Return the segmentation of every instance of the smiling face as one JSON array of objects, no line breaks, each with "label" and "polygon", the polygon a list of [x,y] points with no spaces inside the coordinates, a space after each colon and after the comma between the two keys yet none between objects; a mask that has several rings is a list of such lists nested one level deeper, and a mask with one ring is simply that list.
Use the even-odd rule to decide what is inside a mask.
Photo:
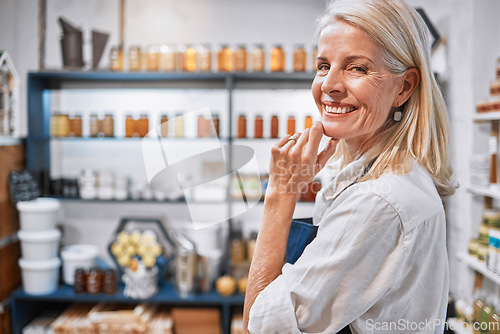
[{"label": "smiling face", "polygon": [[364,152],[359,151],[361,145],[367,142],[392,114],[391,108],[397,106],[403,102],[399,95],[403,86],[403,80],[401,76],[396,76],[389,71],[383,61],[383,55],[381,47],[364,31],[343,21],[339,20],[325,27],[321,32],[318,45],[317,73],[312,85],[312,93],[318,108],[321,114],[325,135],[338,139],[345,139],[349,151],[352,157]]}]

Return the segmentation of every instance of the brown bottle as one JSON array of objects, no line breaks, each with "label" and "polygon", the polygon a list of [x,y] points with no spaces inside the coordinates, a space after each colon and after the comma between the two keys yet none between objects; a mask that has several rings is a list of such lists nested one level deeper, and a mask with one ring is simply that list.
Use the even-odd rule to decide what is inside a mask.
[{"label": "brown bottle", "polygon": [[61,114],[58,116],[57,123],[58,135],[61,137],[68,137],[70,133],[70,122],[69,115],[67,114]]},{"label": "brown bottle", "polygon": [[289,116],[288,120],[287,121],[287,134],[291,136],[295,134],[296,128],[296,122],[294,116]]},{"label": "brown bottle", "polygon": [[271,119],[271,138],[278,138],[279,134],[279,121],[278,116],[274,115],[273,115]]},{"label": "brown bottle", "polygon": [[117,275],[115,270],[111,269],[106,269],[103,276],[103,292],[106,294],[111,295],[116,293],[117,291]]},{"label": "brown bottle", "polygon": [[254,125],[254,138],[263,138],[263,118],[259,115],[258,114],[255,118]]},{"label": "brown bottle", "polygon": [[306,71],[307,63],[307,53],[304,48],[303,45],[298,45],[294,51],[293,56],[293,70],[296,72],[302,72]]},{"label": "brown bottle", "polygon": [[306,116],[304,125],[304,129],[311,128],[313,124],[313,120],[311,116],[307,115],[309,116]]},{"label": "brown bottle", "polygon": [[102,271],[97,267],[91,267],[89,271],[87,278],[87,282],[86,286],[88,294],[97,294],[101,292],[102,292],[103,276]]},{"label": "brown bottle", "polygon": [[74,282],[73,289],[76,295],[77,294],[86,293],[86,289],[87,275],[84,268],[79,268],[75,270],[74,275]]},{"label": "brown bottle", "polygon": [[220,72],[229,72],[234,70],[234,54],[232,49],[227,45],[221,45],[221,49],[217,52],[217,70]]},{"label": "brown bottle", "polygon": [[148,48],[148,50],[146,54],[146,70],[149,71],[158,71],[159,69],[159,49],[157,46],[153,45]]},{"label": "brown bottle", "polygon": [[102,131],[105,137],[113,137],[114,135],[114,122],[112,114],[108,114],[110,113],[106,114],[102,122]]},{"label": "brown bottle", "polygon": [[246,138],[246,118],[244,115],[240,115],[238,118],[237,125],[237,138]]},{"label": "brown bottle", "polygon": [[285,71],[285,52],[282,47],[281,45],[276,45],[271,49],[270,58],[270,67],[272,72],[281,72]]},{"label": "brown bottle", "polygon": [[208,132],[207,123],[208,119],[207,121],[202,114],[198,118],[197,123],[198,133],[198,137],[206,137]]},{"label": "brown bottle", "polygon": [[182,55],[182,70],[186,72],[195,72],[196,70],[196,51],[194,47],[190,45],[188,45],[184,51]]},{"label": "brown bottle", "polygon": [[129,138],[133,137],[136,131],[135,128],[135,121],[132,116],[130,114],[126,116],[125,125],[125,135],[128,139]]},{"label": "brown bottle", "polygon": [[136,124],[137,126],[136,130],[139,136],[140,137],[144,137],[148,134],[149,130],[149,122],[147,114],[143,113],[145,114],[141,114],[140,118],[137,122]]},{"label": "brown bottle", "polygon": [[81,137],[82,135],[82,119],[81,115],[75,115],[70,121],[70,135],[76,137]]}]

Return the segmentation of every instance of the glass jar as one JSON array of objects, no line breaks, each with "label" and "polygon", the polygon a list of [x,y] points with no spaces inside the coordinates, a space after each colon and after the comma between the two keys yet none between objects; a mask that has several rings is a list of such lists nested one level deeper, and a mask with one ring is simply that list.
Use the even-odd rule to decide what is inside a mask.
[{"label": "glass jar", "polygon": [[59,135],[58,127],[58,123],[59,113],[55,113],[51,116],[50,123],[50,135],[55,137]]},{"label": "glass jar", "polygon": [[91,267],[89,271],[87,278],[87,282],[86,286],[87,288],[87,292],[90,294],[97,294],[101,292],[102,292],[103,279],[103,275],[101,270],[97,267]]},{"label": "glass jar", "polygon": [[159,70],[162,71],[166,71],[170,72],[178,70],[177,69],[177,53],[176,48],[172,45],[163,45],[160,47],[159,60]]},{"label": "glass jar", "polygon": [[317,70],[317,64],[318,50],[317,46],[315,46],[313,47],[312,58],[312,68],[313,72],[316,72]]},{"label": "glass jar", "polygon": [[134,120],[132,115],[131,114],[127,114],[125,121],[125,137],[130,138],[134,136],[136,132],[135,127],[135,120]]},{"label": "glass jar", "polygon": [[198,137],[206,137],[207,135],[207,121],[202,114],[198,118],[197,123]]},{"label": "glass jar", "polygon": [[136,131],[141,138],[146,136],[148,134],[149,130],[149,122],[148,117],[146,113],[142,113],[137,121],[136,126]]},{"label": "glass jar", "polygon": [[124,58],[123,49],[117,46],[115,46],[111,48],[110,53],[110,70],[113,71],[123,71],[124,67]]},{"label": "glass jar", "polygon": [[234,54],[232,49],[227,45],[221,45],[221,49],[217,52],[217,70],[220,72],[229,72],[234,70]]},{"label": "glass jar", "polygon": [[111,269],[107,269],[104,271],[103,280],[103,292],[106,294],[111,295],[117,293],[117,274],[115,270]]},{"label": "glass jar", "polygon": [[77,114],[70,120],[70,131],[69,135],[72,136],[77,137],[81,137],[82,135],[82,119],[81,115]]},{"label": "glass jar", "polygon": [[237,122],[237,138],[246,138],[246,119],[245,115],[239,115]]},{"label": "glass jar", "polygon": [[235,66],[234,67],[235,71],[246,72],[247,70],[247,51],[244,45],[239,45],[236,50],[234,54],[234,62]]},{"label": "glass jar", "polygon": [[289,116],[288,120],[287,121],[287,134],[291,136],[295,134],[296,128],[296,122],[294,116]]},{"label": "glass jar", "polygon": [[129,49],[128,59],[129,61],[129,71],[141,71],[142,69],[142,52],[140,47],[138,46],[131,46]]},{"label": "glass jar", "polygon": [[271,138],[278,138],[279,134],[279,120],[277,115],[273,115],[271,119]]},{"label": "glass jar", "polygon": [[110,113],[106,113],[104,118],[102,121],[102,132],[105,137],[114,137],[114,122],[113,115]]},{"label": "glass jar", "polygon": [[67,114],[60,114],[58,117],[57,125],[58,133],[59,137],[68,137],[70,132],[70,122],[69,115]]},{"label": "glass jar", "polygon": [[183,115],[181,112],[177,112],[176,115],[174,122],[174,133],[175,137],[184,137],[184,122]]},{"label": "glass jar", "polygon": [[182,54],[182,71],[189,72],[195,72],[196,70],[196,51],[194,47],[188,44]]},{"label": "glass jar", "polygon": [[86,291],[87,274],[84,268],[77,268],[74,273],[74,282],[73,289],[75,294],[79,294],[87,292]]},{"label": "glass jar", "polygon": [[263,138],[263,119],[261,115],[257,115],[255,118],[254,123],[254,138]]},{"label": "glass jar", "polygon": [[313,121],[312,116],[308,115],[305,117],[304,128],[304,129],[311,128],[313,124]]},{"label": "glass jar", "polygon": [[159,49],[157,46],[153,45],[149,46],[146,54],[146,70],[149,71],[158,71],[159,69]]},{"label": "glass jar", "polygon": [[98,137],[100,132],[100,124],[97,113],[96,115],[94,112],[90,117],[90,136],[93,137]]},{"label": "glass jar", "polygon": [[212,70],[212,53],[208,44],[200,44],[199,46],[198,44],[197,57],[197,62],[199,71],[206,72],[208,72]]},{"label": "glass jar", "polygon": [[168,117],[166,114],[162,114],[160,120],[160,133],[161,137],[165,138],[168,137]]},{"label": "glass jar", "polygon": [[293,70],[296,72],[304,72],[306,71],[307,63],[307,53],[305,50],[303,45],[297,45],[294,51],[293,56]]},{"label": "glass jar", "polygon": [[266,56],[263,45],[261,44],[257,44],[253,50],[252,53],[252,70],[255,72],[260,72],[265,71]]},{"label": "glass jar", "polygon": [[276,45],[271,49],[270,56],[270,68],[272,72],[281,72],[285,71],[285,63],[286,57],[285,52],[282,47],[281,45]]}]

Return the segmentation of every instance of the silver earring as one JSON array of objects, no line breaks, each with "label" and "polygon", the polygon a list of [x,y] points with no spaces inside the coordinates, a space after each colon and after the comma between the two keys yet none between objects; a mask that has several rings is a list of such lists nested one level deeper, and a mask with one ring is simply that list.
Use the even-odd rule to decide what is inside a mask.
[{"label": "silver earring", "polygon": [[393,118],[393,120],[397,122],[400,122],[402,120],[403,116],[403,111],[404,107],[400,106],[394,111]]}]

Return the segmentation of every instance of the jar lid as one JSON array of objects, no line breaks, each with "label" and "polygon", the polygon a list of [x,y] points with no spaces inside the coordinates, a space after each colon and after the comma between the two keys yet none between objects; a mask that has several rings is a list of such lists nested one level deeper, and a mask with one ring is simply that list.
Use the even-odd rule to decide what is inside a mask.
[{"label": "jar lid", "polygon": [[52,198],[39,198],[29,201],[21,201],[17,203],[17,209],[22,212],[45,212],[56,211],[61,207],[59,200]]},{"label": "jar lid", "polygon": [[18,231],[18,236],[21,241],[34,242],[46,242],[59,240],[61,238],[61,234],[60,230],[56,229],[51,229],[53,230],[39,231],[21,231],[23,230]]},{"label": "jar lid", "polygon": [[42,270],[53,269],[58,267],[62,264],[59,258],[55,258],[47,260],[37,261],[29,261],[22,258],[21,257],[18,261],[19,265],[22,269],[33,270]]},{"label": "jar lid", "polygon": [[61,256],[65,261],[70,260],[68,261],[83,260],[88,260],[95,259],[98,255],[98,247],[94,245],[90,244],[75,244],[64,247],[61,251]]}]

